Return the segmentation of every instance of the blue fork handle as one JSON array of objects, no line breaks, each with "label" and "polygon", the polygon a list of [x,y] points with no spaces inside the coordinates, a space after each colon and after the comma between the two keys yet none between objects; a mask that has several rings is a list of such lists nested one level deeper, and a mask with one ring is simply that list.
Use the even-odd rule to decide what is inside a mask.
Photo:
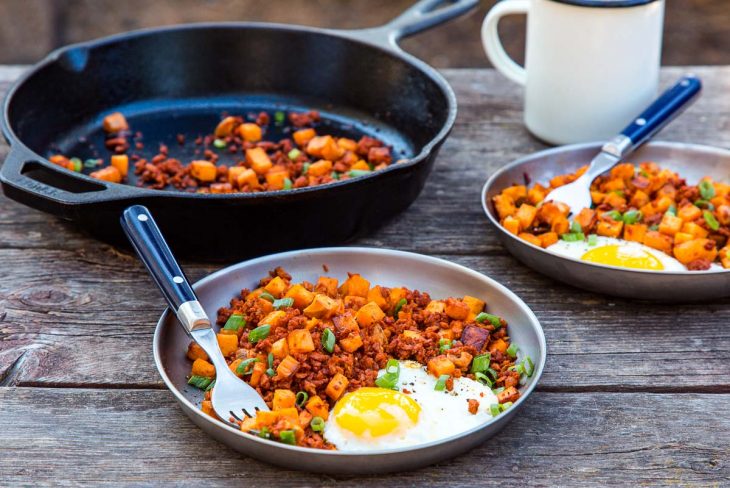
[{"label": "blue fork handle", "polygon": [[124,210],[121,220],[122,227],[137,253],[173,311],[177,313],[182,305],[187,302],[197,302],[197,299],[187,279],[179,266],[148,209],[140,205],[135,205]]},{"label": "blue fork handle", "polygon": [[658,98],[628,126],[620,133],[630,139],[634,148],[639,146],[649,139],[685,109],[694,98],[698,95],[702,88],[701,80],[693,76],[684,76],[672,87],[667,90]]}]

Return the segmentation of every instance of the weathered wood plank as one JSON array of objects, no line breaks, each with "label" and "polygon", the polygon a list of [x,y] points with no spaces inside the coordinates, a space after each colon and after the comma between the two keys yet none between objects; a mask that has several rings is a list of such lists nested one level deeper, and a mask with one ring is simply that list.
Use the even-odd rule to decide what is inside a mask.
[{"label": "weathered wood plank", "polygon": [[[0,378],[24,352],[22,364],[6,383],[25,385],[161,385],[150,355],[152,333],[164,303],[140,264],[131,256],[106,247],[106,250],[90,249],[72,252],[37,249],[32,251],[9,249],[0,250],[0,262],[8,264],[0,269]],[[442,256],[493,277],[512,289],[530,305],[542,322],[549,343],[549,359],[542,386],[549,389],[594,388],[637,388],[730,391],[730,330],[726,326],[730,318],[730,299],[710,304],[678,305],[671,306],[610,299],[555,283],[520,265],[509,256]],[[214,271],[215,265],[190,265],[185,268],[193,280]]]},{"label": "weathered wood plank", "polygon": [[35,486],[133,484],[143,486],[173,485],[178,486],[237,486],[254,476],[260,486],[302,486],[352,484],[363,486],[478,486],[490,485],[551,486],[663,485],[722,486],[730,483],[730,434],[721,413],[730,410],[730,395],[584,394],[536,393],[522,412],[503,432],[475,450],[455,460],[418,471],[363,478],[340,478],[287,471],[248,459],[209,439],[182,414],[168,391],[139,391],[0,388],[1,419],[0,478],[4,487],[31,483]]}]

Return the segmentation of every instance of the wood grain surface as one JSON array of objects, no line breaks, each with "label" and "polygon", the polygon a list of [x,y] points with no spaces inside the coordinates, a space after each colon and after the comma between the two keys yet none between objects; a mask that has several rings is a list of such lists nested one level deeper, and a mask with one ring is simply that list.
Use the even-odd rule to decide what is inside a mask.
[{"label": "wood grain surface", "polygon": [[[490,173],[509,161],[545,147],[526,132],[521,121],[521,91],[491,70],[446,70],[459,99],[459,117],[422,195],[410,209],[374,235],[354,244],[402,249],[436,255],[481,271],[513,289],[534,311],[544,327],[548,343],[548,361],[542,381],[523,414],[496,438],[460,459],[415,472],[381,477],[338,479],[279,470],[241,456],[212,441],[186,419],[163,386],[152,361],[151,344],[154,325],[165,305],[137,260],[127,252],[87,238],[72,225],[0,197],[0,486],[100,484],[241,486],[257,479],[266,485],[429,486],[511,484],[537,486],[587,486],[628,485],[727,486],[730,479],[730,299],[700,304],[663,305],[605,297],[566,286],[531,271],[506,254],[483,217],[478,192]],[[730,67],[665,68],[665,85],[688,70],[702,76],[706,89],[697,103],[662,133],[661,139],[730,147]],[[198,279],[218,268],[215,264],[183,263],[191,279]],[[0,67],[0,92],[23,71],[21,67]],[[0,145],[0,157],[8,150]]]}]

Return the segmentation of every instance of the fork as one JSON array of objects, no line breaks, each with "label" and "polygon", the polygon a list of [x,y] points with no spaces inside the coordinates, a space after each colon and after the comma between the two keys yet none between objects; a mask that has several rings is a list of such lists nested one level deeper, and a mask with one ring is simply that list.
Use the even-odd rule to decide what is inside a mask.
[{"label": "fork", "polygon": [[138,255],[187,334],[205,351],[215,367],[216,373],[215,385],[212,391],[212,404],[215,412],[219,418],[230,425],[235,425],[230,419],[242,420],[241,414],[252,418],[259,411],[269,411],[268,407],[257,391],[233,373],[226,362],[220,350],[215,332],[207,315],[174,257],[148,209],[140,205],[134,205],[124,211],[121,220],[122,227]]},{"label": "fork", "polygon": [[571,215],[575,216],[584,208],[590,208],[592,203],[590,192],[590,186],[594,179],[609,170],[641,145],[652,137],[684,110],[701,90],[701,83],[699,79],[693,76],[684,76],[675,85],[667,90],[658,98],[640,115],[636,118],[618,135],[602,146],[600,153],[593,158],[587,171],[573,182],[559,187],[553,190],[545,197],[544,201],[562,202],[570,207]]}]

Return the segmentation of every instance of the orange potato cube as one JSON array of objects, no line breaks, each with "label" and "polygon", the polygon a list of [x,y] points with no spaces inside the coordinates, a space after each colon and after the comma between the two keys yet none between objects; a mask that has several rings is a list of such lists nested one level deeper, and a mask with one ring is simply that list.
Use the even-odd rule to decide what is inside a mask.
[{"label": "orange potato cube", "polygon": [[240,166],[233,166],[228,168],[227,176],[228,178],[228,182],[233,185],[237,184],[238,178],[247,168]]},{"label": "orange potato cube", "polygon": [[98,179],[115,183],[121,182],[122,176],[118,169],[113,166],[109,166],[90,173],[90,177]]},{"label": "orange potato cube", "polygon": [[367,303],[367,299],[365,297],[353,296],[349,295],[344,297],[344,304],[345,308],[353,309],[354,310],[358,310]]},{"label": "orange potato cube", "polygon": [[347,138],[338,138],[336,142],[338,146],[347,151],[353,151],[353,152],[357,150],[357,143],[355,140]]},{"label": "orange potato cube", "polygon": [[519,238],[532,244],[539,247],[542,245],[542,241],[540,237],[529,233],[523,232],[519,234],[518,235]]},{"label": "orange potato cube", "polygon": [[610,172],[610,176],[611,180],[627,180],[633,178],[635,170],[634,165],[630,163],[622,163],[613,167]]},{"label": "orange potato cube", "polygon": [[570,228],[570,224],[567,218],[563,217],[558,217],[553,220],[551,227],[551,231],[557,233],[555,234],[561,235],[569,232]]},{"label": "orange potato cube", "polygon": [[211,363],[206,360],[198,358],[193,363],[191,370],[191,375],[206,377],[211,378],[215,376],[215,367]]},{"label": "orange potato cube", "polygon": [[356,314],[356,319],[359,325],[364,327],[368,327],[384,318],[385,314],[377,303],[373,302],[369,302],[360,308]]},{"label": "orange potato cube", "polygon": [[645,235],[643,240],[643,244],[655,249],[660,250],[668,254],[671,254],[673,242],[673,237],[661,233],[657,231],[647,231]]},{"label": "orange potato cube", "polygon": [[606,192],[612,192],[623,191],[626,187],[625,183],[623,179],[611,179],[601,184],[601,191]]},{"label": "orange potato cube", "polygon": [[343,283],[339,290],[341,294],[362,297],[366,297],[370,288],[370,282],[358,274],[351,274]]},{"label": "orange potato cube", "polygon": [[310,165],[307,174],[313,176],[323,176],[331,173],[333,166],[332,161],[322,159]]},{"label": "orange potato cube", "polygon": [[431,300],[427,306],[426,311],[433,313],[443,313],[445,309],[445,304],[443,301],[437,300]]},{"label": "orange potato cube", "polygon": [[536,184],[533,188],[529,189],[527,195],[527,200],[531,205],[537,205],[542,202],[547,195],[548,194],[548,190],[540,184]]},{"label": "orange potato cube", "polygon": [[696,206],[692,204],[687,204],[680,207],[677,212],[677,217],[686,222],[691,222],[698,219],[702,216],[702,210]]},{"label": "orange potato cube", "polygon": [[348,336],[339,340],[339,343],[343,350],[350,353],[354,352],[363,345],[362,337],[359,333],[355,333]]},{"label": "orange potato cube", "polygon": [[663,216],[658,228],[659,232],[668,235],[674,236],[678,232],[679,232],[683,224],[683,220],[679,218],[668,213]]},{"label": "orange potato cube", "polygon": [[295,358],[288,354],[279,364],[276,370],[277,376],[283,378],[287,378],[291,376],[296,372],[299,367],[299,362]]},{"label": "orange potato cube", "polygon": [[286,315],[286,312],[280,310],[272,311],[259,321],[259,326],[264,325],[269,325],[273,328],[275,328],[281,324]]},{"label": "orange potato cube", "polygon": [[329,398],[335,401],[343,394],[349,383],[349,381],[343,374],[337,373],[330,381],[327,386],[325,392]]},{"label": "orange potato cube", "polygon": [[270,280],[265,287],[264,285],[264,290],[266,291],[276,298],[281,298],[285,291],[288,285],[281,277],[277,276]]},{"label": "orange potato cube", "polygon": [[519,397],[519,391],[513,386],[511,386],[504,389],[504,390],[497,394],[497,398],[499,403],[501,404],[509,402],[515,402]]},{"label": "orange potato cube", "polygon": [[102,125],[103,129],[106,133],[115,133],[129,129],[126,119],[122,113],[118,112],[114,112],[104,117]]},{"label": "orange potato cube", "polygon": [[359,160],[354,164],[352,165],[350,169],[353,170],[369,170],[371,169],[367,162],[363,160]]},{"label": "orange potato cube", "polygon": [[610,237],[619,237],[623,229],[624,224],[622,221],[606,220],[602,220],[598,222],[596,228],[596,232],[598,235]]},{"label": "orange potato cube", "polygon": [[674,236],[674,245],[676,246],[685,242],[686,242],[690,241],[694,239],[694,236],[690,234],[682,232],[677,232]]},{"label": "orange potato cube", "polygon": [[699,225],[693,222],[685,222],[682,227],[681,232],[690,234],[696,238],[704,238],[708,236],[709,232],[705,229]]},{"label": "orange potato cube", "polygon": [[523,203],[516,212],[515,216],[519,221],[522,229],[528,229],[532,224],[536,217],[537,213],[537,208],[529,204]]},{"label": "orange potato cube", "polygon": [[254,363],[253,367],[252,372],[247,382],[253,387],[257,387],[267,368],[266,362],[259,361]]},{"label": "orange potato cube", "polygon": [[271,352],[276,359],[282,359],[288,355],[289,353],[287,338],[281,338],[273,343],[271,346]]},{"label": "orange potato cube", "polygon": [[470,308],[468,304],[460,300],[452,298],[445,299],[445,307],[444,311],[447,316],[453,319],[458,320],[464,320],[469,316]]},{"label": "orange potato cube", "polygon": [[116,154],[111,156],[110,164],[114,167],[119,171],[122,177],[126,177],[128,175],[129,163],[129,157],[125,154]]},{"label": "orange potato cube", "polygon": [[527,189],[525,185],[514,185],[509,187],[502,190],[501,194],[508,196],[515,202],[522,200],[527,198]]},{"label": "orange potato cube", "polygon": [[286,389],[275,389],[272,402],[272,406],[274,411],[295,407],[296,397],[295,393],[293,391]]},{"label": "orange potato cube", "polygon": [[604,201],[606,194],[601,192],[595,191],[590,191],[592,203],[597,206],[601,204]]},{"label": "orange potato cube", "polygon": [[311,318],[311,317],[322,319],[331,317],[336,312],[339,307],[340,303],[338,300],[333,299],[326,295],[322,294],[316,294],[311,304],[303,310],[304,315]]},{"label": "orange potato cube", "polygon": [[520,222],[517,218],[510,216],[506,216],[502,222],[502,226],[509,232],[517,236],[520,232]]},{"label": "orange potato cube", "polygon": [[553,244],[557,243],[559,238],[557,232],[548,232],[540,235],[540,243],[541,247],[546,248]]},{"label": "orange potato cube", "polygon": [[315,294],[304,288],[301,284],[297,284],[293,286],[286,292],[285,297],[292,298],[294,302],[293,306],[299,309],[303,309],[309,305],[313,301]]},{"label": "orange potato cube", "polygon": [[270,171],[265,174],[265,178],[267,183],[270,190],[280,190],[285,189],[286,181],[289,177],[288,171]]},{"label": "orange potato cube", "polygon": [[508,346],[507,342],[500,338],[492,342],[489,346],[489,351],[490,353],[494,353],[498,351],[504,353],[506,352],[509,346]]},{"label": "orange potato cube", "polygon": [[368,291],[367,300],[369,302],[375,302],[381,309],[385,310],[387,307],[387,303],[386,299],[383,295],[382,290],[382,286],[377,285],[373,287]]},{"label": "orange potato cube", "polygon": [[716,207],[715,215],[719,223],[724,226],[730,226],[730,205],[718,204]]},{"label": "orange potato cube", "polygon": [[322,136],[315,136],[309,140],[306,146],[305,152],[310,155],[316,157],[324,158],[324,154],[325,149],[332,145],[336,145],[332,136],[328,135]]},{"label": "orange potato cube", "polygon": [[716,248],[716,242],[710,239],[701,238],[699,239],[694,239],[674,246],[673,251],[674,256],[677,260],[686,265],[691,262],[700,259],[705,259],[711,262],[713,262],[717,256],[718,252]]},{"label": "orange potato cube", "polygon": [[612,208],[619,209],[623,208],[626,204],[626,199],[617,193],[611,192],[606,195],[604,199],[603,203],[610,205]]},{"label": "orange potato cube", "polygon": [[628,241],[633,241],[643,243],[644,238],[649,228],[644,224],[637,223],[635,224],[626,224],[624,227],[624,233],[623,238]]},{"label": "orange potato cube", "polygon": [[637,190],[631,198],[629,203],[632,207],[639,208],[644,206],[649,203],[650,199],[648,194],[641,190]]},{"label": "orange potato cube", "polygon": [[232,116],[228,116],[223,119],[217,126],[214,133],[216,138],[223,138],[232,134],[233,128],[236,123],[236,119]]},{"label": "orange potato cube", "polygon": [[250,189],[255,189],[260,187],[260,185],[257,174],[254,170],[248,168],[244,168],[244,170],[239,173],[236,178],[236,181],[239,188],[243,188],[244,186],[248,185]]},{"label": "orange potato cube", "polygon": [[191,341],[188,347],[187,356],[191,361],[195,361],[197,359],[202,359],[207,361],[208,357],[207,353],[196,343]]},{"label": "orange potato cube", "polygon": [[287,343],[290,354],[297,354],[310,352],[315,349],[314,343],[311,335],[309,331],[305,329],[296,329],[289,332],[287,339]]},{"label": "orange potato cube", "polygon": [[395,288],[391,288],[389,298],[388,297],[390,307],[393,309],[402,298],[407,298],[407,289],[400,287]]},{"label": "orange potato cube", "polygon": [[215,165],[209,161],[205,160],[194,160],[190,165],[190,174],[199,181],[204,182],[210,182],[215,181],[217,174],[217,169]]},{"label": "orange potato cube", "polygon": [[338,282],[336,278],[321,276],[318,280],[315,289],[319,290],[323,290],[326,294],[332,297],[337,296]]},{"label": "orange potato cube", "polygon": [[208,400],[203,400],[201,403],[201,410],[206,414],[216,419],[218,419],[218,417],[215,412],[212,405],[212,401]]},{"label": "orange potato cube", "polygon": [[219,346],[220,350],[224,357],[230,356],[234,354],[238,348],[238,336],[230,334],[222,334],[217,334],[217,339]]},{"label": "orange potato cube", "polygon": [[721,263],[724,268],[730,268],[730,245],[727,245],[721,249],[718,254],[720,258]]},{"label": "orange potato cube", "polygon": [[574,219],[581,227],[581,228],[584,233],[588,231],[593,225],[595,221],[596,213],[595,211],[587,208],[583,208]]},{"label": "orange potato cube", "polygon": [[256,147],[251,149],[247,149],[245,153],[246,161],[255,172],[260,175],[267,173],[272,168],[273,164],[266,152],[261,147]]},{"label": "orange potato cube", "polygon": [[484,301],[472,296],[467,295],[463,297],[462,301],[468,305],[471,313],[476,314],[481,313],[486,305]]},{"label": "orange potato cube", "polygon": [[440,355],[433,358],[428,361],[427,368],[430,373],[437,378],[443,375],[452,375],[455,369],[455,365],[452,361],[448,359],[446,355]]},{"label": "orange potato cube", "polygon": [[512,216],[517,212],[517,208],[513,199],[507,195],[501,194],[493,197],[493,203],[496,210],[500,219],[504,219],[508,217]]},{"label": "orange potato cube", "polygon": [[321,417],[324,421],[328,419],[329,411],[328,405],[323,399],[318,396],[311,396],[305,405],[306,411],[315,416]]},{"label": "orange potato cube", "polygon": [[343,157],[345,150],[338,145],[334,140],[335,139],[330,138],[330,142],[325,146],[323,148],[321,152],[321,158],[332,161],[336,161]]},{"label": "orange potato cube", "polygon": [[246,141],[251,142],[259,142],[262,138],[262,131],[261,127],[254,123],[244,123],[239,126],[238,130],[240,137]]},{"label": "orange potato cube", "polygon": [[296,144],[300,146],[304,146],[317,135],[313,128],[306,128],[298,130],[293,133],[293,138]]}]

